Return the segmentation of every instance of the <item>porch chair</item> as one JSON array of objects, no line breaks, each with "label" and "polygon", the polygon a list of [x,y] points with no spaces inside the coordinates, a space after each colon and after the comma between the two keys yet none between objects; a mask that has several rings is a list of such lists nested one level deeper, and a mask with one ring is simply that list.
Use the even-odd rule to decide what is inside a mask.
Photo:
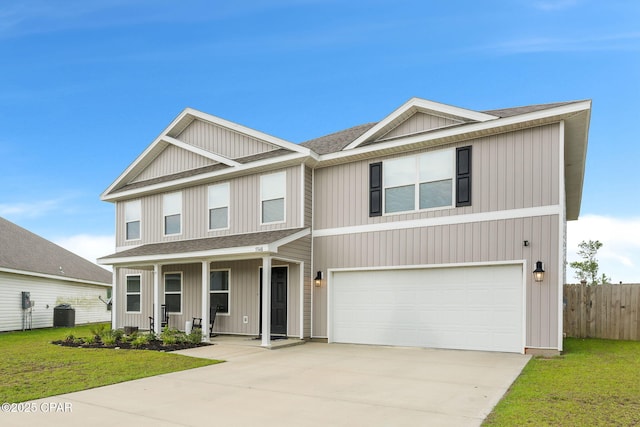
[{"label": "porch chair", "polygon": [[[217,306],[215,307],[210,307],[210,315],[209,336],[211,337],[215,337],[216,335],[213,331],[216,315],[217,311],[221,308],[223,308],[221,306]],[[202,318],[198,318],[194,317],[192,320],[192,324],[193,328],[201,328],[202,330]]]},{"label": "porch chair", "polygon": [[[162,303],[161,308],[161,329],[168,325],[169,318],[169,314],[166,310],[166,305]],[[149,329],[150,331],[154,331],[154,324],[155,326],[154,318],[153,316],[149,316]],[[153,311],[155,312],[155,307],[153,307]]]}]

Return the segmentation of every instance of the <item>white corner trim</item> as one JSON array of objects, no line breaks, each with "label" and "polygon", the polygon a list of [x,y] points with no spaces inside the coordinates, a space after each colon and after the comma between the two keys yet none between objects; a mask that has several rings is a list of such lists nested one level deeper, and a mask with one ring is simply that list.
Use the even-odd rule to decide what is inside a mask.
[{"label": "white corner trim", "polygon": [[172,137],[166,135],[162,137],[162,140],[182,149],[193,153],[217,162],[225,164],[232,167],[237,167],[241,165],[241,164],[235,161],[220,155],[211,152],[184,142]]},{"label": "white corner trim", "polygon": [[457,215],[401,221],[396,221],[362,225],[313,230],[313,237],[323,237],[341,235],[395,230],[459,224],[490,221],[542,216],[551,215],[561,215],[561,210],[559,205],[551,205],[538,207],[506,210]]},{"label": "white corner trim", "polygon": [[558,220],[558,257],[559,255],[558,264],[558,305],[557,309],[558,319],[558,342],[557,346],[560,353],[563,349],[563,297],[564,283],[566,279],[566,202],[565,176],[564,172],[565,164],[565,141],[564,137],[565,133],[565,121],[561,120],[559,130],[559,147],[558,151],[559,155],[559,198],[561,214]]}]

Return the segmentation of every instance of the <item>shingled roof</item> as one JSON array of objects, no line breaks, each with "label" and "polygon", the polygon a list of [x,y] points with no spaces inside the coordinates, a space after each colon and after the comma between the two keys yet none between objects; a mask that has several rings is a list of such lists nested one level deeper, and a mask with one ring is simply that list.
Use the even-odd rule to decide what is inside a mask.
[{"label": "shingled roof", "polygon": [[100,262],[107,264],[109,260],[133,257],[149,257],[172,254],[186,254],[241,247],[249,247],[267,244],[283,239],[305,230],[305,228],[298,228],[296,229],[285,229],[269,231],[229,235],[199,239],[173,241],[169,242],[153,243],[135,247],[100,258]]},{"label": "shingled roof", "polygon": [[[348,145],[377,124],[377,121],[356,126],[324,136],[303,142],[300,145],[310,149],[321,155],[333,153],[341,151]],[[498,117],[499,118],[505,118],[562,106],[583,101],[568,101],[555,103],[541,104],[483,111],[480,112]],[[363,146],[375,144],[375,140],[363,145]],[[462,123],[456,126],[463,126],[469,123]]]},{"label": "shingled roof", "polygon": [[330,134],[325,136],[303,142],[300,145],[310,149],[319,154],[326,154],[340,151],[347,145],[356,139],[378,123],[373,122],[352,127],[348,129]]},{"label": "shingled roof", "polygon": [[61,247],[27,230],[0,217],[0,269],[14,270],[54,276],[58,276],[61,280],[72,279],[110,285],[112,281],[112,274],[108,271]]}]

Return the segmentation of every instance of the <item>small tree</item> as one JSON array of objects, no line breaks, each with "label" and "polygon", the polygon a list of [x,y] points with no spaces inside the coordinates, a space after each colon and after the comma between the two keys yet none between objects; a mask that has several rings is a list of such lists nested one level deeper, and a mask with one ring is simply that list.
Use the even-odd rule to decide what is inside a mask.
[{"label": "small tree", "polygon": [[575,277],[582,282],[585,282],[591,285],[595,285],[608,283],[610,279],[604,273],[602,276],[598,277],[599,264],[596,258],[597,252],[603,245],[600,241],[596,240],[594,241],[591,240],[587,241],[582,241],[578,246],[580,248],[577,253],[583,260],[569,263],[570,267],[576,270]]}]

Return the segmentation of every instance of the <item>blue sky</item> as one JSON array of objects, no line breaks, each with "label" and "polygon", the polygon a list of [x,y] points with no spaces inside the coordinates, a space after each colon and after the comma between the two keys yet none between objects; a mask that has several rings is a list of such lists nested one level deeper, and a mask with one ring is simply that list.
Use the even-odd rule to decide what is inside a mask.
[{"label": "blue sky", "polygon": [[0,153],[3,163],[0,190],[0,215],[90,259],[113,252],[114,206],[99,200],[99,195],[171,121],[187,105],[296,143],[356,125],[381,119],[413,96],[476,110],[591,98],[593,106],[581,220],[569,224],[568,251],[572,261],[578,241],[597,238],[605,244],[600,253],[601,270],[615,281],[640,282],[640,211],[634,165],[640,155],[636,126],[640,118],[640,1],[538,0],[429,2],[415,1],[246,0],[241,2],[134,0],[25,0],[0,3]]}]

